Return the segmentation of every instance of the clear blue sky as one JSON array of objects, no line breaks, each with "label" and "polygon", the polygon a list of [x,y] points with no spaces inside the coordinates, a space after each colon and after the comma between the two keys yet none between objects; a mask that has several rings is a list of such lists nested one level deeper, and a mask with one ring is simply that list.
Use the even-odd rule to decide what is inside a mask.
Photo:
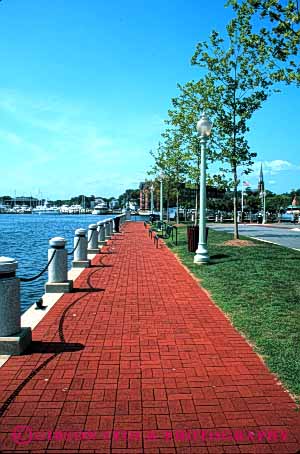
[{"label": "clear blue sky", "polygon": [[[112,2],[101,0],[72,1],[54,0],[4,0],[0,3],[1,57],[0,86],[0,139],[1,163],[0,194],[35,195],[40,191],[47,199],[63,198],[82,193],[116,197],[128,187],[134,187],[143,180],[151,162],[148,150],[156,148],[172,97],[177,95],[176,85],[197,77],[197,70],[189,65],[197,42],[206,39],[212,28],[222,31],[231,14],[230,10],[223,8],[224,0],[216,0],[210,4],[196,0],[116,0]],[[300,89],[285,88],[282,94],[274,96],[252,120],[252,131],[249,137],[251,147],[258,155],[254,173],[248,180],[256,186],[260,160],[264,163],[266,187],[278,193],[300,186],[299,119]]]}]

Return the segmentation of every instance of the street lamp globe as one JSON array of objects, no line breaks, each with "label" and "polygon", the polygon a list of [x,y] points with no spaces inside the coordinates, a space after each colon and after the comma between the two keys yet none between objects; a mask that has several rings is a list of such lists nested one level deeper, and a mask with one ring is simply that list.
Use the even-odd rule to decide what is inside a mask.
[{"label": "street lamp globe", "polygon": [[211,132],[212,127],[212,123],[210,121],[207,117],[204,111],[200,119],[197,123],[197,130],[199,135],[203,137],[209,137]]}]

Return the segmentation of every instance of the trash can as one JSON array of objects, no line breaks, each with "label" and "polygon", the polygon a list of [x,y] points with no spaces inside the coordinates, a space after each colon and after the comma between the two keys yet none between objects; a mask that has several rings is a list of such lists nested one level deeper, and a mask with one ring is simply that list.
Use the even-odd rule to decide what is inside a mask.
[{"label": "trash can", "polygon": [[[188,247],[188,251],[191,252],[195,252],[197,249],[199,241],[199,227],[198,225],[196,226],[189,226],[187,227]],[[207,244],[208,239],[208,235],[209,229],[210,228],[206,227],[206,236],[205,240]]]},{"label": "trash can", "polygon": [[194,226],[188,226],[187,229],[188,247],[188,251],[191,252],[195,252],[198,246],[199,238],[199,227],[198,225]]},{"label": "trash can", "polygon": [[114,228],[115,232],[119,233],[120,221],[120,217],[118,216],[114,218]]}]

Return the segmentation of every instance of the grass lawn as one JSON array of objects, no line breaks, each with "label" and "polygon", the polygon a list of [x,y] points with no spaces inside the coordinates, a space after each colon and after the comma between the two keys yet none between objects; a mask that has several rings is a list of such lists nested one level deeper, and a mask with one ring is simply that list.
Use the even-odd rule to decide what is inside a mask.
[{"label": "grass lawn", "polygon": [[187,241],[186,226],[178,228],[178,247],[170,239],[165,241],[168,246],[201,282],[202,286],[210,292],[214,301],[229,317],[234,325],[251,343],[257,352],[261,355],[271,371],[275,373],[290,392],[299,398],[300,394],[300,284],[299,280],[300,272],[300,253],[283,247],[252,240],[254,246],[242,247],[224,245],[224,242],[232,239],[232,235],[223,232],[209,231],[208,245],[211,261],[209,265],[194,265],[193,261],[194,253],[187,252]]}]

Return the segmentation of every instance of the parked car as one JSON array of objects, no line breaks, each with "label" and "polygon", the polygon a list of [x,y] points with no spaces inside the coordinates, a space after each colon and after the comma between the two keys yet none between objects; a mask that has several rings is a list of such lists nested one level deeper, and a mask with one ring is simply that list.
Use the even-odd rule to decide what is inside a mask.
[{"label": "parked car", "polygon": [[285,214],[280,214],[279,217],[279,221],[282,222],[295,222],[295,217],[293,213],[283,213]]},{"label": "parked car", "polygon": [[169,216],[168,215],[169,219],[170,220],[174,221],[176,219],[176,215],[177,209],[176,207],[170,207],[168,212]]}]

